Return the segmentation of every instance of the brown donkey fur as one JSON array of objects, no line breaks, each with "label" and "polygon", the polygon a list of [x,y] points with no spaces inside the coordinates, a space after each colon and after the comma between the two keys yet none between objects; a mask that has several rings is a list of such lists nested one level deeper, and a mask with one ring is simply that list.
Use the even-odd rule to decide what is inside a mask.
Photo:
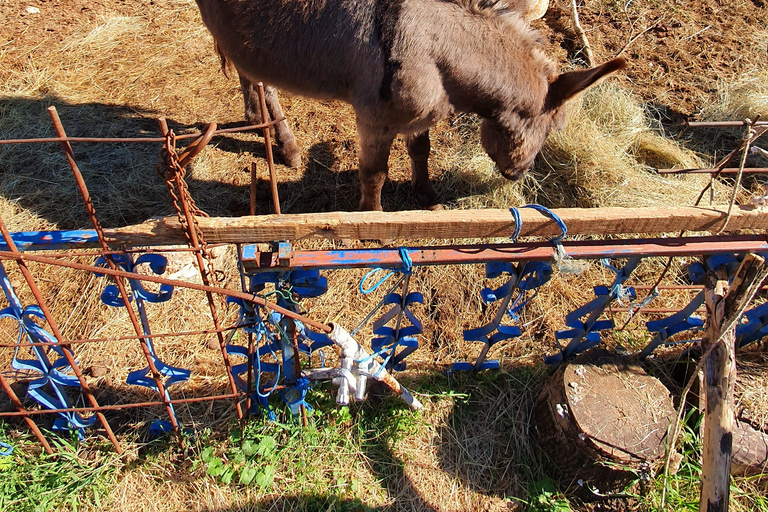
[{"label": "brown donkey fur", "polygon": [[[482,117],[481,138],[484,148],[506,178],[517,179],[530,167],[550,131],[564,127],[565,101],[608,74],[626,66],[621,58],[591,69],[558,74],[555,64],[543,53],[540,38],[520,16],[527,0],[197,0],[205,24],[212,34],[222,55],[238,69],[246,98],[246,109],[253,108],[252,83],[260,81],[307,97],[344,100],[355,108],[360,148],[361,210],[381,210],[380,193],[386,177],[390,145],[399,132],[404,135],[412,166],[412,183],[417,200],[425,207],[439,207],[438,198],[428,178],[429,128],[454,111],[474,112]],[[276,128],[289,162],[298,163],[298,150],[286,125]],[[280,108],[274,88],[270,87],[269,110]]]}]

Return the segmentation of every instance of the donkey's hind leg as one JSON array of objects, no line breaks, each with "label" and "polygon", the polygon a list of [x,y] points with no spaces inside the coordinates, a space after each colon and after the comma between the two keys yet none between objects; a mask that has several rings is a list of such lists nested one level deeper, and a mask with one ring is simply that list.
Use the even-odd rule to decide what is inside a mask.
[{"label": "donkey's hind leg", "polygon": [[416,202],[420,206],[432,210],[442,209],[439,198],[429,179],[428,172],[428,160],[430,152],[430,145],[429,132],[428,130],[418,134],[405,136],[405,140],[409,156],[411,160],[412,174],[412,186]]},{"label": "donkey's hind leg", "polygon": [[[271,132],[275,137],[279,148],[287,165],[293,169],[301,165],[301,155],[293,134],[287,124],[286,120],[284,119],[271,127]],[[246,121],[251,124],[258,124],[262,123],[261,107],[256,87],[246,78],[240,75],[240,82],[244,100]],[[268,119],[284,118],[284,115],[277,94],[277,90],[271,86],[267,85],[263,88],[268,112]]]}]

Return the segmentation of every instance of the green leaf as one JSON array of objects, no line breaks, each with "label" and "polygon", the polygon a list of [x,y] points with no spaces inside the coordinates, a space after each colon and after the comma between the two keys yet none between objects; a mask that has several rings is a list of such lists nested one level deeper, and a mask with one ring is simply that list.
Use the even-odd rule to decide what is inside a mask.
[{"label": "green leaf", "polygon": [[221,476],[221,479],[222,483],[229,485],[231,483],[235,473],[234,469],[230,467],[226,467],[224,472]]},{"label": "green leaf", "polygon": [[14,458],[11,456],[0,456],[0,472],[11,470],[15,466],[14,462]]},{"label": "green leaf", "polygon": [[275,473],[273,466],[267,464],[262,470],[257,473],[255,478],[256,484],[260,487],[265,488],[269,488],[273,482]]},{"label": "green leaf", "polygon": [[277,444],[274,438],[270,436],[264,436],[260,441],[257,448],[257,452],[260,456],[265,457],[275,451]]},{"label": "green leaf", "polygon": [[213,477],[216,477],[222,474],[226,469],[226,468],[220,458],[213,458],[210,462],[207,470],[207,474]]},{"label": "green leaf", "polygon": [[212,461],[214,448],[212,447],[206,447],[201,453],[201,458],[204,462],[209,463]]},{"label": "green leaf", "polygon": [[248,440],[243,443],[242,449],[242,453],[247,457],[251,457],[257,453],[257,447],[252,441]]},{"label": "green leaf", "polygon": [[249,485],[253,480],[257,473],[256,469],[253,467],[246,467],[241,471],[239,479],[239,483],[243,485]]}]

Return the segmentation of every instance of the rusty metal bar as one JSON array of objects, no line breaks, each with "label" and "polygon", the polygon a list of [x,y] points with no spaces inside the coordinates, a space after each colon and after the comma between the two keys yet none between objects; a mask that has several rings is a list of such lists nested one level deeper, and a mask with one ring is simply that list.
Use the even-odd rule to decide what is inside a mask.
[{"label": "rusty metal bar", "polygon": [[[271,144],[271,136],[269,128],[264,128],[263,133],[265,144],[267,163],[269,171],[274,214],[280,214],[281,210],[277,186],[277,180]],[[264,92],[264,86],[262,82],[257,82],[258,94],[261,106],[262,124],[266,124],[268,120],[268,115]]]},{"label": "rusty metal bar", "polygon": [[[136,340],[136,335],[130,336],[121,336],[115,337],[65,340],[60,343],[67,345],[74,344],[102,343],[107,342],[131,340]],[[174,333],[166,333],[145,335],[144,337],[148,339],[189,336],[194,335],[215,334],[217,330],[199,330],[197,331],[182,331]],[[0,344],[0,348],[30,347],[41,346],[47,346],[48,344],[44,342],[27,342],[29,343]],[[244,324],[235,326],[223,327],[220,332],[232,331],[239,328],[248,326],[251,324]]]},{"label": "rusty metal bar", "polygon": [[[658,169],[657,172],[662,175],[667,174],[712,174],[716,173],[727,174],[737,174],[740,170],[737,168],[726,168],[719,170],[716,168],[706,168],[702,169]],[[744,168],[742,173],[755,174],[764,174],[768,173],[768,168]]]},{"label": "rusty metal bar", "polygon": [[250,176],[251,180],[250,185],[250,215],[256,215],[256,186],[257,170],[257,166],[255,160],[251,164]]},{"label": "rusty metal bar", "polygon": [[[162,378],[153,361],[147,345],[147,341],[134,311],[130,304],[129,297],[123,280],[116,277],[115,282],[117,286],[122,300],[127,310],[130,319],[136,333],[147,363],[159,392],[166,404],[166,410],[169,416],[174,431],[178,432],[179,428],[171,405],[167,402],[169,398],[166,393]],[[96,215],[95,209],[82,175],[76,163],[71,146],[68,142],[62,142],[61,144],[84,202],[87,212],[96,231],[103,250],[110,250],[105,240],[101,225]],[[52,105],[48,110],[57,133],[61,137],[66,137],[66,133],[57,112]],[[117,266],[111,258],[107,256],[106,260],[111,270],[115,271]]]},{"label": "rusty metal bar", "polygon": [[[236,394],[231,394],[180,399],[172,399],[167,402],[163,401],[141,402],[124,404],[104,405],[99,406],[98,410],[121,410],[144,407],[161,406],[169,403],[173,405],[221,400],[227,400],[241,396],[243,395],[240,393]],[[20,412],[0,412],[0,417],[9,417],[31,415],[51,414],[72,412],[91,411],[96,409],[92,407],[81,407],[77,408],[44,409],[28,410],[24,413]]]},{"label": "rusty metal bar", "polygon": [[[98,143],[150,143],[165,142],[165,138],[155,137],[102,138],[94,137],[73,137],[62,136],[58,137],[0,140],[0,144],[49,143],[75,142]],[[263,124],[249,125],[241,127],[222,129],[216,130],[213,135],[215,136],[228,133],[235,133],[262,129],[276,124],[286,119],[282,117],[275,120],[267,122]],[[177,135],[176,140],[196,138],[200,136],[200,131],[194,133]]]},{"label": "rusty metal bar", "polygon": [[[203,257],[204,246],[201,245],[201,235],[198,231],[188,191],[182,174],[183,170],[181,164],[174,167],[169,167],[173,172],[173,177],[178,195],[178,201],[182,210],[183,217],[186,221],[186,228],[188,232],[188,241],[193,248],[198,249],[194,253],[200,275],[205,286],[210,286],[210,278],[206,264]],[[226,343],[221,332],[221,327],[218,317],[216,305],[211,291],[205,291],[206,296],[219,343],[220,348],[230,387],[233,394],[237,394],[237,388],[232,371],[230,361],[226,349]],[[243,414],[239,401],[234,402],[239,420],[243,420]],[[164,118],[160,124],[163,135],[169,134]],[[176,150],[166,146],[166,150],[169,155]],[[207,134],[216,129],[214,125],[210,125]],[[203,135],[201,145],[204,145],[205,136]],[[192,158],[194,151],[190,156]]]},{"label": "rusty metal bar", "polygon": [[[747,124],[743,121],[690,121],[685,124],[690,128],[720,128],[743,127]],[[763,126],[768,126],[768,121],[758,121],[754,123],[754,127]]]},{"label": "rusty metal bar", "polygon": [[207,292],[238,298],[257,304],[294,319],[327,333],[332,331],[328,325],[316,321],[267,301],[257,295],[218,287],[193,283],[124,271],[115,269],[92,266],[29,254],[13,253],[5,251],[0,251],[0,259],[32,261],[45,264],[78,270],[144,281]]},{"label": "rusty metal bar", "polygon": [[[106,432],[108,437],[119,455],[123,451],[105,417],[98,409],[99,405],[80,369],[69,345],[65,341],[52,314],[43,296],[25,262],[17,259],[17,264],[49,326],[54,336],[63,349],[62,352],[71,368],[90,404],[95,408],[97,418]],[[0,218],[0,232],[11,252],[18,253],[18,251],[1,216]]]},{"label": "rusty metal bar", "polygon": [[[717,237],[712,236],[651,239],[580,241],[564,241],[563,245],[568,255],[577,259],[622,258],[635,255],[654,256],[698,256],[704,254],[736,252],[768,252],[768,238],[763,235],[734,235]],[[398,248],[384,248],[341,250],[297,251],[291,252],[288,264],[280,260],[277,252],[254,252],[247,245],[244,249],[243,264],[247,273],[262,270],[280,270],[292,267],[299,267],[304,269],[321,268],[399,267],[403,264]],[[469,264],[496,261],[540,261],[551,260],[555,253],[553,244],[546,242],[534,243],[460,245],[407,248],[414,265]]]},{"label": "rusty metal bar", "polygon": [[26,409],[21,402],[0,371],[0,385],[9,397],[12,403],[17,410],[17,413],[0,413],[0,416],[7,415],[11,415],[22,416],[29,427],[42,445],[48,454],[53,454],[53,450],[34,421],[29,417],[35,412]]},{"label": "rusty metal bar", "polygon": [[[634,309],[635,314],[640,313],[654,314],[655,313],[676,313],[680,311],[680,308],[654,308],[647,307],[639,309]],[[631,308],[627,307],[614,307],[609,309],[613,312],[629,312]],[[705,312],[704,308],[694,311],[697,312]]]}]

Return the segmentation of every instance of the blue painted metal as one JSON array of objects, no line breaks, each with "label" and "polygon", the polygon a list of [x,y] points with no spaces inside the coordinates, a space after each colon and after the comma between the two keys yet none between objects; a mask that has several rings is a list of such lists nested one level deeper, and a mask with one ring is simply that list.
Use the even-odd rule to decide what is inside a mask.
[{"label": "blue painted metal", "polygon": [[[281,314],[239,299],[228,299],[228,302],[238,305],[240,309],[238,325],[246,332],[255,336],[255,349],[250,360],[256,378],[249,391],[244,375],[248,370],[248,347],[233,343],[234,337],[230,338],[226,346],[227,353],[245,358],[245,363],[233,365],[232,370],[236,385],[243,391],[252,393],[252,411],[256,413],[259,407],[263,408],[272,420],[275,416],[268,403],[273,389],[282,384],[286,387],[279,394],[293,414],[298,414],[302,405],[312,408],[304,401],[310,383],[296,374],[295,355],[291,333],[296,330],[299,351],[309,354],[333,343],[329,340],[308,330],[302,322],[292,320]],[[275,286],[273,291],[265,296],[275,295],[277,306],[297,311],[300,300],[311,297],[317,297],[327,292],[327,280],[316,270],[306,271],[298,269],[290,272],[276,271],[258,272],[248,276],[248,293],[263,294],[268,284]],[[269,354],[276,362],[262,361]]]},{"label": "blue painted metal", "polygon": [[[23,307],[12,286],[3,266],[0,261],[0,285],[10,306],[0,311],[0,318],[9,318],[17,321],[19,330],[17,344],[23,343],[25,339],[35,343],[42,343],[46,345],[29,347],[36,359],[23,359],[19,357],[19,347],[15,348],[11,366],[17,370],[37,373],[41,375],[28,384],[27,395],[48,409],[65,409],[73,407],[64,388],[69,387],[80,388],[80,382],[75,376],[68,373],[71,369],[66,359],[64,351],[69,349],[60,345],[54,337],[36,323],[36,319],[45,320],[45,316],[38,305]],[[86,418],[75,412],[61,412],[54,421],[53,430],[75,431],[80,438],[84,438],[84,429],[95,423],[96,415]],[[48,355],[54,356],[53,363]]]},{"label": "blue painted metal", "polygon": [[[128,300],[134,303],[138,312],[143,332],[146,336],[145,341],[151,359],[158,372],[168,378],[163,383],[165,399],[170,401],[169,387],[189,379],[191,371],[166,364],[157,356],[151,336],[151,330],[148,319],[145,302],[160,303],[170,300],[173,292],[173,287],[168,285],[161,285],[158,292],[148,292],[139,280],[129,279],[131,294]],[[139,265],[147,265],[153,273],[160,275],[165,272],[167,261],[164,256],[157,254],[142,254],[134,260],[132,254],[120,254],[111,256],[113,262],[126,271],[134,272]],[[158,386],[151,372],[149,365],[142,369],[130,372],[126,380],[126,384],[147,387],[159,392]],[[116,285],[107,285],[101,296],[102,302],[111,307],[126,307]],[[150,426],[150,435],[158,435],[172,430],[172,425],[168,421],[155,419]],[[108,268],[108,263],[105,257],[99,257],[94,266]],[[173,405],[169,404],[170,413],[175,416]],[[96,276],[103,277],[103,273]]]},{"label": "blue painted metal", "polygon": [[[373,332],[377,337],[372,340],[371,345],[373,353],[371,357],[378,356],[382,358],[382,366],[388,370],[401,371],[405,370],[407,366],[405,359],[418,348],[418,341],[416,337],[422,332],[422,324],[409,308],[413,303],[423,303],[423,294],[416,292],[408,293],[409,281],[407,277],[404,281],[402,294],[391,293],[384,297],[383,305],[392,305],[391,309],[373,323]],[[409,326],[402,327],[403,316],[410,322]],[[395,325],[391,327],[385,324],[395,321]]]},{"label": "blue painted metal", "polygon": [[750,343],[760,340],[768,335],[768,302],[745,312],[740,322],[736,327],[736,343],[737,347],[742,347]]},{"label": "blue painted metal", "polygon": [[[65,230],[63,231],[45,231],[17,232],[11,233],[11,237],[19,251],[40,250],[56,250],[78,248],[100,247],[99,239],[95,230]],[[0,250],[5,251],[10,251],[8,246],[0,237]]]},{"label": "blue painted metal", "polygon": [[[660,344],[671,345],[680,342],[670,343],[666,340],[674,334],[688,330],[695,331],[702,330],[705,322],[700,318],[691,314],[705,303],[705,292],[701,291],[684,309],[667,318],[647,323],[648,331],[658,333],[649,344],[640,353],[640,358],[645,358],[653,352]],[[756,307],[744,313],[735,328],[736,346],[741,347],[768,336],[768,303]],[[696,283],[703,283],[707,269],[714,271],[724,270],[728,276],[729,280],[733,278],[744,256],[737,254],[722,254],[705,258],[703,262],[694,262],[689,265],[687,271],[692,281]],[[700,339],[686,340],[697,344]]]},{"label": "blue painted metal", "polygon": [[[560,350],[557,354],[545,357],[545,364],[556,365],[599,344],[601,340],[599,331],[614,328],[613,320],[598,320],[610,303],[625,295],[634,298],[636,294],[633,288],[624,289],[623,284],[629,277],[641,260],[643,256],[632,256],[621,270],[608,266],[617,274],[611,288],[600,286],[593,288],[596,298],[587,304],[570,313],[566,317],[566,324],[571,330],[558,331],[555,336]],[[567,346],[563,349],[560,340],[570,340]],[[588,315],[587,320],[581,319]]]}]

